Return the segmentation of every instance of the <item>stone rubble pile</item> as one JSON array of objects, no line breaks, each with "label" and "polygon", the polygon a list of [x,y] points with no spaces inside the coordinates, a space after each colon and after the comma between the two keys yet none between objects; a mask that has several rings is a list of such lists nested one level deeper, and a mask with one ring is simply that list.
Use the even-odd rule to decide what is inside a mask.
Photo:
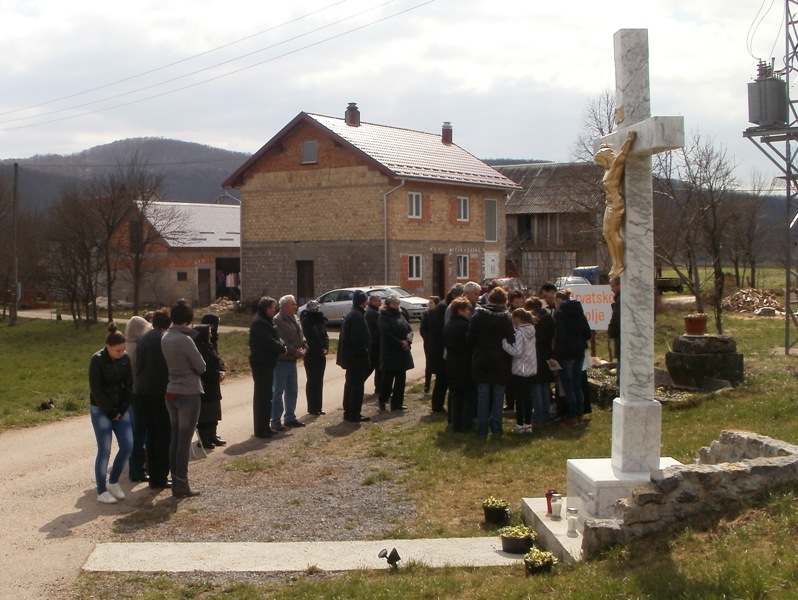
[{"label": "stone rubble pile", "polygon": [[762,308],[770,308],[780,312],[784,312],[784,308],[776,299],[773,293],[768,291],[753,289],[742,289],[723,300],[722,305],[723,310],[735,312],[746,312],[753,313]]}]

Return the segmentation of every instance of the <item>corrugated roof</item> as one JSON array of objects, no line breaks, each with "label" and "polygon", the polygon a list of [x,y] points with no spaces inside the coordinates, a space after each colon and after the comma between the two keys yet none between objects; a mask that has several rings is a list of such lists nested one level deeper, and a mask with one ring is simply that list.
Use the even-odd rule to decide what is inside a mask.
[{"label": "corrugated roof", "polygon": [[240,248],[240,206],[232,205],[158,201],[148,204],[146,215],[149,221],[162,235],[171,248]]},{"label": "corrugated roof", "polygon": [[364,122],[357,126],[348,126],[344,119],[315,114],[306,115],[388,169],[397,178],[435,181],[504,189],[517,189],[515,183],[485,163],[455,144],[444,144],[441,140],[441,135]]},{"label": "corrugated roof", "polygon": [[601,182],[604,172],[603,168],[592,163],[536,163],[493,167],[520,185],[522,189],[511,192],[506,205],[506,214],[553,213],[577,213],[594,211],[604,200]]}]

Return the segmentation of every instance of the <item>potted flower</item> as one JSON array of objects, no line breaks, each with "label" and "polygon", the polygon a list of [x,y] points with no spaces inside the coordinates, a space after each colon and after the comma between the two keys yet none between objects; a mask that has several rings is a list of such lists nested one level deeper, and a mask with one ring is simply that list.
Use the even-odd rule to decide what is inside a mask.
[{"label": "potted flower", "polygon": [[707,331],[707,315],[704,313],[693,313],[684,317],[685,329],[686,335],[704,335]]},{"label": "potted flower", "polygon": [[509,519],[510,514],[509,503],[507,500],[491,496],[484,500],[483,505],[484,518],[486,524],[504,525]]},{"label": "potted flower", "polygon": [[558,562],[556,557],[550,552],[533,547],[525,555],[523,559],[527,575],[536,574],[546,572],[550,572],[553,566]]},{"label": "potted flower", "polygon": [[501,528],[498,532],[501,539],[503,551],[514,554],[523,554],[529,551],[533,547],[533,542],[537,539],[537,535],[533,528],[525,525],[518,525],[516,526],[506,526]]}]

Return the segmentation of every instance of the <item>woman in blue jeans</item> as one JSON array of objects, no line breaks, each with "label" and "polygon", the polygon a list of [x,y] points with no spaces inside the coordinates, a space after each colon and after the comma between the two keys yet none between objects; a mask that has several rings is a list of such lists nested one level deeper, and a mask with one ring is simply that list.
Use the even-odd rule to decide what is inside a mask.
[{"label": "woman in blue jeans", "polygon": [[[133,441],[131,421],[128,409],[131,403],[133,381],[130,360],[126,353],[126,338],[112,321],[109,326],[104,348],[93,355],[89,364],[90,402],[91,421],[95,432],[98,448],[95,464],[95,474],[98,503],[112,504],[126,497],[118,481],[131,453]],[[117,438],[118,450],[113,462],[110,475],[107,474],[113,436]]]}]

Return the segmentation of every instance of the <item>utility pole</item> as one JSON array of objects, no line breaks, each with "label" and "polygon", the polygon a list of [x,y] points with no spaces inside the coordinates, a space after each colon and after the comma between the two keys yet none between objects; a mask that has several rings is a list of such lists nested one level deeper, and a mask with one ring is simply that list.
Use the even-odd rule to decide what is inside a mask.
[{"label": "utility pole", "polygon": [[19,168],[18,163],[14,163],[13,180],[12,217],[13,239],[13,270],[12,274],[13,288],[11,291],[11,301],[9,317],[9,327],[17,325],[18,297],[19,284],[18,271],[18,174]]},{"label": "utility pole", "polygon": [[757,76],[754,82],[748,84],[749,121],[757,126],[746,129],[743,134],[782,172],[786,187],[785,228],[786,243],[785,322],[785,354],[789,355],[791,347],[798,343],[798,339],[793,339],[792,331],[794,326],[798,330],[798,319],[794,311],[793,293],[798,287],[798,272],[794,263],[794,251],[798,229],[798,98],[790,99],[790,82],[798,70],[798,0],[785,0],[785,54],[783,70],[775,71],[775,65],[760,61],[757,70]]}]

